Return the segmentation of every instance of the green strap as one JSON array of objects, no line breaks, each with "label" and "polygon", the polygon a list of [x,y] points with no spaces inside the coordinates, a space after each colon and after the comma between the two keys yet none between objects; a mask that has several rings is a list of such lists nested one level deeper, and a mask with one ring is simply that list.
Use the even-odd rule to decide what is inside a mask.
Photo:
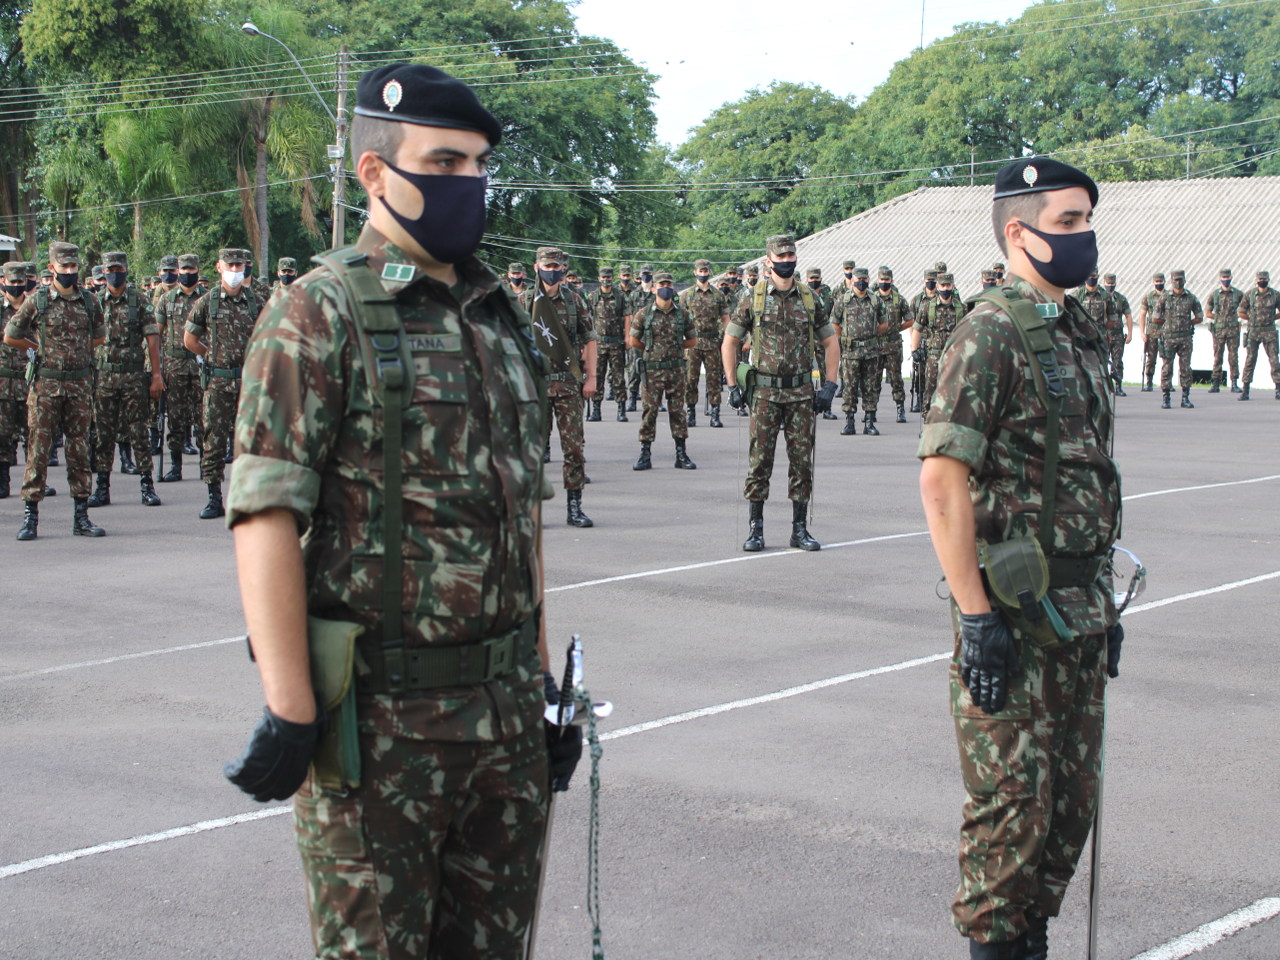
[{"label": "green strap", "polygon": [[206,362],[211,364],[216,354],[216,332],[221,296],[221,286],[215,286],[208,292],[209,302],[208,306],[209,330],[209,347]]}]

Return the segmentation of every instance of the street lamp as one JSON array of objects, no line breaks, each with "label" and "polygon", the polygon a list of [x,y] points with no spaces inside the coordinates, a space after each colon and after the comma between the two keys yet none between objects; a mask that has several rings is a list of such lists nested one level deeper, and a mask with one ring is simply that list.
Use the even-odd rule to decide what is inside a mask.
[{"label": "street lamp", "polygon": [[327,154],[331,161],[330,169],[334,179],[333,202],[333,227],[331,241],[334,248],[345,244],[345,162],[347,129],[346,116],[346,50],[345,45],[339,50],[338,79],[338,115],[334,114],[289,46],[279,39],[262,31],[251,22],[246,20],[240,29],[247,35],[253,37],[264,37],[280,45],[288,54],[304,77],[331,120],[335,123],[337,144],[328,145]]}]

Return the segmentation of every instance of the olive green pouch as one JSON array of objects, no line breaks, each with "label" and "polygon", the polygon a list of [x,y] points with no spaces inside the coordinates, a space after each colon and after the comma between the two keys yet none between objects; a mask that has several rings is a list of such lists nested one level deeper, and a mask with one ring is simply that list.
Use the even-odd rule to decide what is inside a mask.
[{"label": "olive green pouch", "polygon": [[327,724],[313,759],[314,779],[323,790],[343,792],[359,786],[361,770],[356,710],[356,688],[354,677],[357,667],[356,640],[366,628],[354,623],[308,617],[308,642],[312,683],[325,712]]},{"label": "olive green pouch", "polygon": [[745,362],[737,364],[736,371],[737,384],[741,387],[745,403],[748,409],[751,407],[756,385],[756,369],[750,364]]},{"label": "olive green pouch", "polygon": [[992,599],[998,606],[1013,631],[1047,649],[1056,646],[1059,641],[1070,639],[1071,635],[1048,596],[1049,572],[1047,560],[1038,541],[1027,536],[993,544],[978,543],[978,558]]}]

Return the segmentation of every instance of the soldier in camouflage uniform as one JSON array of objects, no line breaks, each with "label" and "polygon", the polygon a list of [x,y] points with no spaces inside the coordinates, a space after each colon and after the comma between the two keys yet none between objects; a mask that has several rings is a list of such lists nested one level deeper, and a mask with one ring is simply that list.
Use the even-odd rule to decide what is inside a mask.
[{"label": "soldier in camouflage uniform", "polygon": [[1002,285],[1005,277],[1005,264],[1002,262],[997,262],[992,265],[991,271],[993,279],[996,285]]},{"label": "soldier in camouflage uniform", "polygon": [[511,262],[508,266],[506,281],[512,295],[518,297],[528,284],[525,267],[522,263],[515,262]]},{"label": "soldier in camouflage uniform", "polygon": [[[793,505],[791,546],[814,552],[822,547],[807,531],[807,511],[813,488],[813,451],[816,428],[815,414],[831,407],[840,353],[836,334],[815,297],[811,300],[796,284],[796,243],[790,235],[774,235],[766,240],[766,263],[769,274],[738,306],[726,331],[721,353],[729,378],[731,405],[740,409],[747,405],[742,386],[737,381],[736,361],[739,342],[751,336],[751,361],[755,383],[751,406],[749,465],[743,493],[749,504],[749,533],[742,549],[752,553],[764,549],[763,506],[768,497],[778,433],[785,436],[789,464],[788,495]],[[812,360],[816,342],[823,343],[825,382],[815,395],[812,383]]]},{"label": "soldier in camouflage uniform", "polygon": [[[633,321],[654,299],[653,266],[644,263],[639,270],[639,281],[629,295],[630,315]],[[628,410],[633,411],[637,409],[643,377],[643,368],[636,362],[641,358],[636,350],[628,350],[628,369],[627,384],[629,393]]]},{"label": "soldier in camouflage uniform", "polygon": [[298,276],[297,262],[295,258],[287,257],[280,257],[277,263],[277,280],[272,284],[271,293],[273,294],[283,287],[289,286]]},{"label": "soldier in camouflage uniform", "polygon": [[[925,382],[927,378],[927,349],[917,342],[918,338],[914,336],[915,324],[913,326],[911,357],[912,361],[912,385],[910,393],[911,403],[908,412],[919,413],[927,404],[923,399],[925,392]],[[930,268],[924,272],[923,288],[911,300],[912,314],[918,318],[929,303],[936,302],[938,270]]]},{"label": "soldier in camouflage uniform", "polygon": [[728,324],[732,311],[728,297],[723,291],[711,285],[711,263],[701,258],[694,263],[695,285],[683,292],[679,301],[691,318],[696,339],[686,356],[688,365],[686,386],[687,426],[696,426],[696,412],[700,372],[705,367],[706,383],[705,393],[709,411],[709,425],[714,428],[724,427],[720,416],[723,376],[721,350],[724,327]]},{"label": "soldier in camouflage uniform", "polygon": [[165,389],[159,353],[159,331],[152,306],[144,293],[128,282],[128,262],[125,252],[113,251],[104,254],[106,293],[101,302],[106,340],[96,359],[97,376],[94,391],[94,415],[100,440],[94,452],[94,469],[97,475],[97,486],[87,505],[96,508],[110,504],[110,478],[114,451],[111,444],[103,440],[124,432],[135,452],[140,485],[141,504],[149,506],[161,505],[153,484],[151,446],[147,433],[151,422],[149,399],[158,399]]},{"label": "soldier in camouflage uniform", "polygon": [[1154,388],[1153,380],[1158,358],[1162,352],[1159,329],[1151,320],[1165,295],[1165,275],[1161,272],[1156,272],[1152,277],[1153,287],[1143,297],[1139,312],[1138,323],[1144,346],[1143,353],[1142,383],[1141,392],[1152,392]]},{"label": "soldier in camouflage uniform", "polygon": [[955,297],[954,275],[944,272],[937,274],[937,296],[923,301],[921,312],[917,313],[912,328],[911,342],[913,358],[921,347],[925,350],[925,374],[922,407],[927,412],[936,388],[940,360],[944,347],[960,319],[965,315],[965,305]]},{"label": "soldier in camouflage uniform", "polygon": [[195,355],[185,347],[186,322],[195,303],[202,295],[199,291],[199,257],[195,254],[185,254],[178,257],[177,285],[161,299],[156,310],[156,319],[162,335],[162,370],[166,385],[165,401],[170,468],[158,481],[175,482],[182,480],[183,453],[191,455],[195,448],[187,449],[187,436],[201,424],[202,391]]},{"label": "soldier in camouflage uniform", "polygon": [[[823,282],[820,268],[813,267],[806,270],[806,282],[814,294],[815,299],[819,301],[826,316],[830,317],[834,295],[830,287]],[[822,347],[818,344],[815,348],[814,363],[814,369],[820,371],[824,368],[824,359]],[[822,412],[822,420],[835,420],[840,419],[830,408]]]},{"label": "soldier in camouflage uniform", "polygon": [[666,395],[670,427],[676,450],[675,468],[695,470],[697,465],[687,456],[688,423],[684,413],[686,392],[684,351],[696,343],[694,322],[682,304],[677,302],[673,276],[668,271],[654,274],[655,298],[635,316],[629,328],[628,345],[640,354],[644,375],[643,415],[639,435],[641,454],[632,469],[645,471],[651,468],[651,445],[656,435],[656,422],[662,399]]},{"label": "soldier in camouflage uniform", "polygon": [[888,324],[887,332],[881,339],[881,347],[884,369],[897,410],[897,422],[906,423],[905,401],[906,397],[902,371],[904,352],[901,331],[909,329],[914,323],[914,315],[908,302],[893,285],[893,272],[888,266],[881,266],[878,271],[877,289],[874,298],[876,302],[880,321]]},{"label": "soldier in camouflage uniform", "polygon": [[16,538],[23,541],[36,539],[40,503],[47,494],[47,468],[56,433],[61,429],[65,437],[68,482],[74,502],[72,531],[74,535],[100,537],[106,533],[89,520],[90,471],[88,437],[92,416],[93,349],[105,341],[101,309],[91,291],[79,288],[79,247],[61,241],[49,245],[49,268],[56,275],[53,284],[28,296],[4,328],[4,342],[14,348],[35,350],[40,364],[28,398],[28,448],[22,494],[25,506],[24,521]]},{"label": "soldier in camouflage uniform", "polygon": [[614,268],[599,267],[597,289],[588,295],[587,302],[594,321],[597,349],[596,395],[591,399],[591,412],[586,419],[594,422],[601,420],[601,399],[605,394],[605,380],[609,383],[609,396],[617,399],[618,408],[616,418],[617,422],[627,422],[625,397],[626,343],[629,309],[629,301],[626,295],[614,282]]},{"label": "soldier in camouflage uniform", "polygon": [[986,290],[994,288],[1000,285],[1000,281],[997,280],[997,275],[995,271],[990,269],[985,269],[980,271],[980,286],[982,290]]},{"label": "soldier in camouflage uniform", "polygon": [[1223,366],[1224,352],[1227,358],[1230,372],[1232,393],[1239,393],[1239,356],[1240,329],[1238,310],[1245,293],[1232,285],[1232,270],[1224,267],[1219,274],[1219,287],[1211,292],[1204,301],[1206,319],[1210,320],[1213,339],[1213,355],[1212,382],[1208,393],[1219,393],[1221,386],[1227,382]]},{"label": "soldier in camouflage uniform", "polygon": [[1107,273],[1102,276],[1104,290],[1111,299],[1110,323],[1107,329],[1107,334],[1115,396],[1128,396],[1123,388],[1124,354],[1125,345],[1131,342],[1134,319],[1128,298],[1116,290],[1117,276],[1113,273]]},{"label": "soldier in camouflage uniform", "polygon": [[[24,376],[28,358],[24,349],[0,341],[0,500],[9,497],[11,492],[11,467],[17,464],[17,442],[26,422],[28,385]],[[24,263],[10,260],[3,265],[4,296],[0,301],[0,333],[4,329],[28,296]]]},{"label": "soldier in camouflage uniform", "polygon": [[204,520],[224,516],[222,485],[225,469],[225,450],[233,431],[240,389],[244,351],[262,304],[249,288],[244,272],[248,253],[242,249],[222,248],[217,265],[220,276],[218,285],[197,299],[188,314],[183,337],[184,346],[200,358],[203,385],[202,406],[201,479],[208,486],[209,500],[198,516]]},{"label": "soldier in camouflage uniform", "polygon": [[1162,408],[1169,409],[1171,405],[1172,376],[1174,359],[1178,359],[1179,379],[1182,393],[1181,408],[1194,408],[1190,395],[1192,379],[1191,358],[1193,327],[1203,321],[1203,310],[1197,297],[1185,289],[1185,273],[1181,269],[1170,272],[1171,289],[1154,308],[1151,321],[1158,326],[1165,349],[1161,373]]},{"label": "soldier in camouflage uniform", "polygon": [[[1083,279],[1096,253],[1087,212],[1096,200],[1096,186],[1083,172],[1046,158],[1033,158],[1005,166],[996,177],[996,236],[1010,258],[1012,298],[1002,293],[978,302],[957,327],[940,366],[938,385],[919,446],[922,498],[936,552],[950,588],[955,651],[950,670],[950,695],[966,793],[960,849],[961,881],[952,908],[954,926],[969,939],[972,960],[1044,960],[1048,951],[1048,919],[1057,915],[1094,819],[1099,790],[1106,676],[1117,677],[1122,635],[1113,601],[1109,554],[1120,528],[1120,480],[1110,449],[1114,418],[1105,343],[1088,314],[1066,293]],[[1049,599],[1070,634],[1054,645],[1015,629],[987,593],[978,550],[1001,548],[1030,556],[1039,544],[1048,555]],[[1033,361],[1018,329],[1033,324],[1044,334],[1067,392],[1059,403],[1080,422],[1056,444],[1045,424],[1058,422],[1047,406],[1048,388],[1028,385],[1025,372]],[[1050,455],[1056,459],[1056,495],[1045,511],[1043,475]]]},{"label": "soldier in camouflage uniform", "polygon": [[[529,345],[529,319],[514,308],[499,278],[472,255],[485,223],[483,193],[449,181],[480,180],[499,123],[486,111],[481,123],[459,113],[480,106],[466,87],[430,67],[393,63],[361,78],[351,139],[356,173],[370,198],[369,220],[355,245],[313,270],[271,301],[248,350],[227,519],[236,540],[245,615],[264,688],[267,709],[244,755],[227,769],[228,778],[260,801],[295,797],[294,818],[310,906],[315,957],[522,959],[535,908],[550,790],[566,788],[581,736],[551,738],[543,718],[548,660],[541,624],[541,368]],[[364,670],[354,677],[359,771],[352,786],[315,746],[320,733],[308,660],[308,638],[352,629]],[[347,292],[357,270],[361,287],[389,294],[406,353],[379,353],[365,327],[369,310]],[[399,437],[385,437],[382,410],[401,398],[371,367],[412,366]],[[434,219],[424,180],[455,199]],[[438,102],[422,105],[422,91],[439,90]],[[384,469],[397,454],[403,470]],[[426,211],[416,220],[398,211]]]},{"label": "soldier in camouflage uniform", "polygon": [[[563,479],[567,503],[567,524],[581,528],[593,527],[593,522],[581,509],[582,491],[586,480],[583,400],[595,397],[597,380],[597,351],[591,311],[580,295],[563,283],[568,258],[563,251],[554,247],[539,247],[536,252],[535,268],[538,275],[535,285],[520,295],[519,304],[532,316],[536,345],[548,360],[548,392],[550,409],[559,432],[563,463]],[[549,450],[550,414],[544,426],[544,450]]]},{"label": "soldier in camouflage uniform", "polygon": [[1268,270],[1259,270],[1256,275],[1256,286],[1245,294],[1236,314],[1246,327],[1246,357],[1243,374],[1242,392],[1238,400],[1248,400],[1255,366],[1260,348],[1264,349],[1269,360],[1271,377],[1276,388],[1276,399],[1280,400],[1280,361],[1278,357],[1277,314],[1280,310],[1280,293],[1270,287]]},{"label": "soldier in camouflage uniform", "polygon": [[246,249],[241,249],[240,252],[245,258],[244,270],[246,278],[244,282],[248,292],[258,299],[259,308],[264,304],[271,294],[271,288],[265,279],[255,274],[252,252]]},{"label": "soldier in camouflage uniform", "polygon": [[879,435],[876,418],[882,362],[879,339],[888,331],[888,323],[880,319],[875,301],[869,291],[869,277],[867,268],[853,267],[850,272],[852,286],[841,290],[836,296],[830,320],[839,340],[840,349],[841,377],[845,386],[842,404],[846,422],[841,431],[841,435],[855,435],[858,398],[862,395],[864,402],[864,434]]},{"label": "soldier in camouflage uniform", "polygon": [[159,304],[166,294],[177,288],[178,274],[178,259],[176,255],[164,255],[159,262],[157,270],[157,282],[152,287],[149,293],[149,297],[153,308],[158,310]]}]

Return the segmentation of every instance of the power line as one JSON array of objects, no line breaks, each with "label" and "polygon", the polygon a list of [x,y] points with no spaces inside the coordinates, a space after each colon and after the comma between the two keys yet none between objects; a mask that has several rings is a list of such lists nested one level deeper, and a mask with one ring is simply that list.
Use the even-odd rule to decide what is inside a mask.
[{"label": "power line", "polygon": [[[1108,16],[1083,24],[1067,27],[1057,27],[1046,30],[1038,29],[1004,33],[992,33],[985,36],[935,41],[929,48],[960,44],[985,43],[1008,39],[1017,39],[1030,36],[1053,33],[1093,26],[1109,26],[1161,18],[1169,15],[1167,12],[1139,17],[1125,18],[1112,18]],[[1235,2],[1213,4],[1202,8],[1176,11],[1180,15],[1189,15],[1216,11],[1222,9],[1270,3],[1275,0],[1235,0]],[[1036,24],[1026,24],[1031,27]]]}]

